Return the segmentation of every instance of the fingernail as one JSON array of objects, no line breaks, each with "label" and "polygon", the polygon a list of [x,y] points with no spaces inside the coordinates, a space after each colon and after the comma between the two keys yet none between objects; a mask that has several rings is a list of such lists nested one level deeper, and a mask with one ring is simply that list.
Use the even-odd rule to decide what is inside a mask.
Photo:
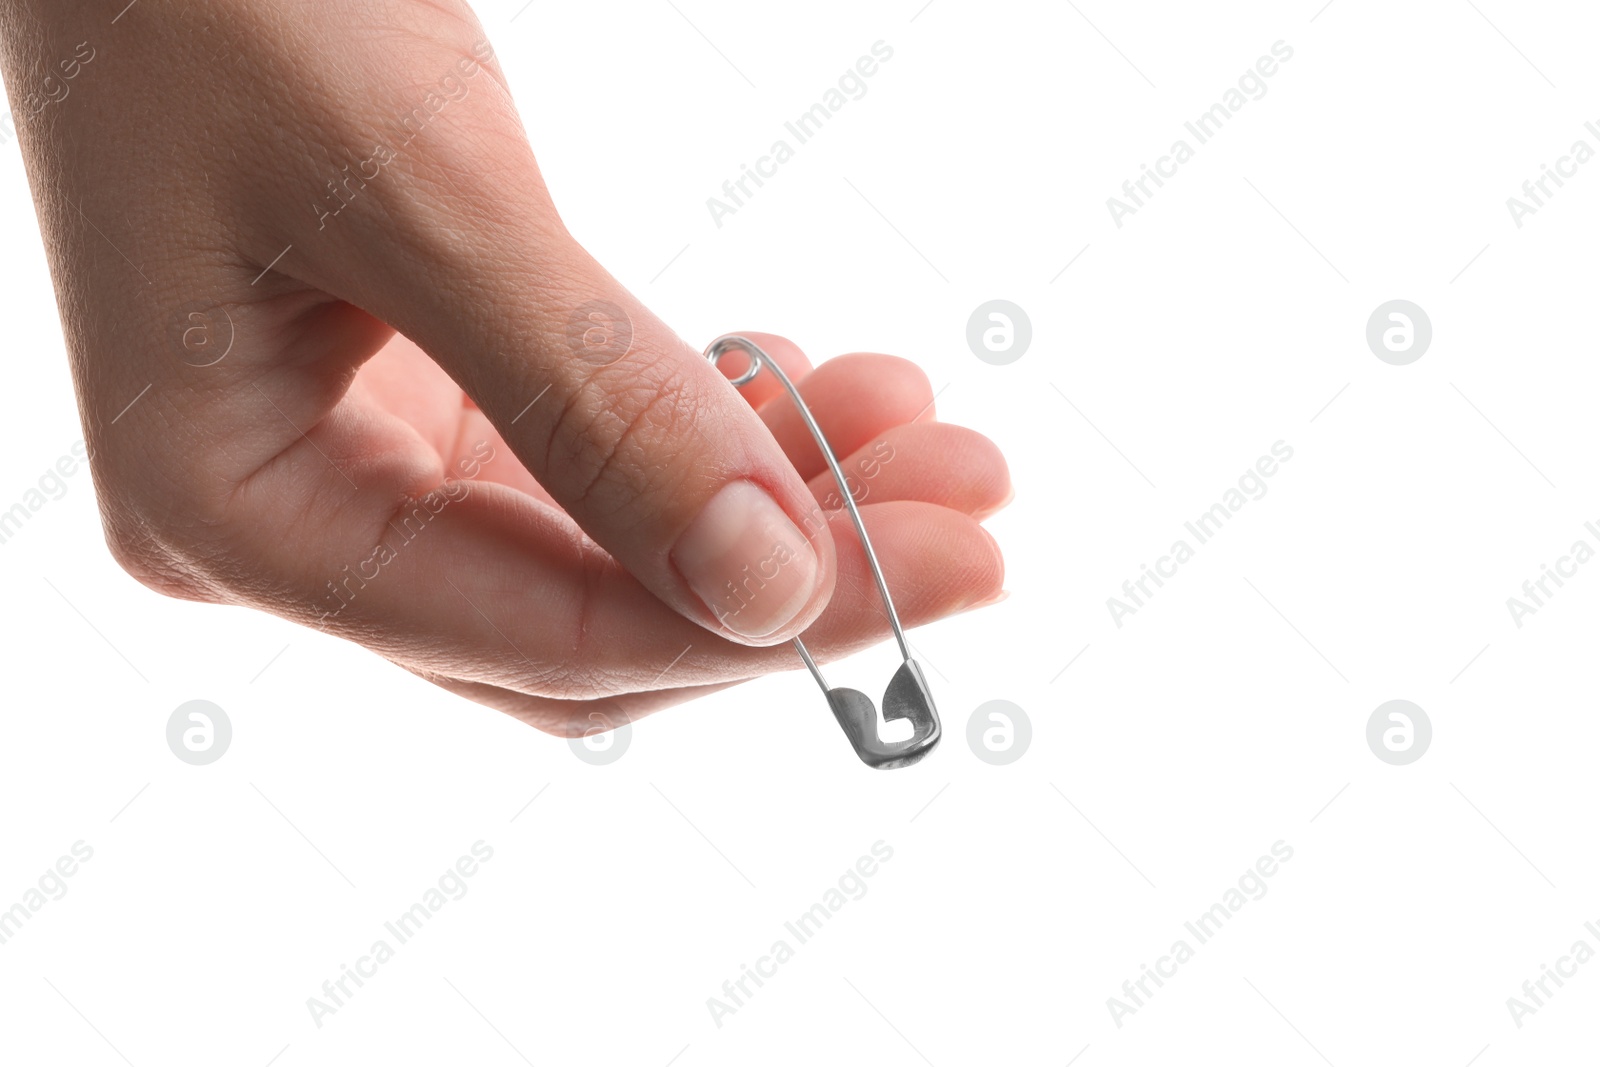
[{"label": "fingernail", "polygon": [[721,488],[688,527],[670,554],[673,563],[695,593],[725,627],[742,636],[759,639],[780,630],[805,608],[815,591],[820,569],[817,556],[798,527],[768,493],[749,481],[735,481]]}]

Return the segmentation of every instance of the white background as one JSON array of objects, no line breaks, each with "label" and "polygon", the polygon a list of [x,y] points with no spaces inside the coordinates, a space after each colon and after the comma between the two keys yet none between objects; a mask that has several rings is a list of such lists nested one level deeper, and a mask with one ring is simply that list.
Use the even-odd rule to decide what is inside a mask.
[{"label": "white background", "polygon": [[[1597,564],[1516,627],[1505,603],[1600,518],[1593,293],[1600,162],[1589,164],[1519,230],[1505,202],[1600,119],[1594,14],[1580,4],[1404,3],[1057,4],[952,0],[754,5],[721,0],[587,4],[485,0],[478,5],[564,217],[598,258],[693,343],[741,327],[789,334],[816,359],[851,350],[895,351],[925,366],[943,418],[977,427],[1006,449],[1018,497],[990,526],[1008,553],[1008,602],[914,632],[945,720],[946,742],[918,767],[881,774],[858,765],[809,677],[789,672],[647,719],[618,763],[594,768],[559,741],[434,689],[362,650],[256,613],[163,600],[123,575],[106,553],[86,472],[0,548],[7,653],[0,777],[0,909],[15,903],[76,840],[95,854],[0,952],[0,1059],[79,1064],[670,1063],[1419,1064],[1568,1063],[1592,1051],[1600,962],[1586,965],[1518,1028],[1505,1003],[1600,921],[1600,870],[1593,853]],[[0,511],[18,501],[82,434],[19,151],[0,146],[7,364]],[[881,39],[895,50],[868,87],[720,230],[704,204]],[[1280,439],[1295,454],[1216,539],[1119,629],[1105,604]],[[480,838],[495,854],[428,926],[319,1029],[305,1005]],[[1280,39],[1295,52],[1248,105],[1120,230],[1105,204]],[[867,888],[719,1028],[706,1006],[879,839],[894,849]],[[1120,1028],[1106,1006],[1280,839],[1294,858]],[[219,763],[191,768],[167,751],[164,726],[176,705],[199,697],[225,708],[235,736]],[[1379,362],[1363,337],[1372,309],[1396,297],[1417,302],[1433,320],[1433,346],[1409,367]],[[1381,763],[1364,739],[1368,715],[1395,697],[1416,701],[1433,721],[1432,747],[1409,767]],[[993,297],[1025,307],[1035,336],[1023,359],[996,368],[967,350],[967,316]],[[1009,767],[981,763],[964,741],[972,710],[996,698],[1026,709],[1033,745]],[[829,671],[874,693],[895,663],[884,648]]]}]

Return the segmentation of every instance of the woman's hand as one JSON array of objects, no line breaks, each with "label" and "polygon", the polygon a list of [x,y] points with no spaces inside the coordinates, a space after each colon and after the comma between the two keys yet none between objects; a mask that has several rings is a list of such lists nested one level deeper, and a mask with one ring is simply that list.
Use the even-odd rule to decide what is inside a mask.
[{"label": "woman's hand", "polygon": [[[9,0],[0,4],[5,76],[17,119],[56,287],[108,542],[120,564],[147,586],[177,597],[250,605],[353,639],[437,684],[559,734],[584,733],[598,708],[611,725],[724,685],[798,664],[786,642],[802,633],[818,658],[838,657],[888,636],[881,604],[832,479],[792,404],[767,374],[738,390],[609,276],[567,233],[548,196],[486,38],[466,4],[452,1],[141,0],[111,23],[105,4],[71,0]],[[1006,465],[992,444],[971,431],[934,422],[930,385],[914,364],[885,355],[846,355],[816,368],[789,342],[754,334],[796,380],[849,474],[905,623],[917,624],[994,599],[1002,586],[1001,553],[977,521],[1010,497]]]}]

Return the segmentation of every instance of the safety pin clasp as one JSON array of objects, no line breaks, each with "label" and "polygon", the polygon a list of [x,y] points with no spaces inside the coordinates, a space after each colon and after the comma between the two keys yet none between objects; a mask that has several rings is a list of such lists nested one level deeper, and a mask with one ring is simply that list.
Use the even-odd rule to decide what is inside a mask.
[{"label": "safety pin clasp", "polygon": [[928,753],[940,739],[941,725],[920,666],[914,660],[906,660],[894,675],[884,695],[883,720],[890,721],[909,719],[913,725],[911,737],[897,742],[886,742],[880,737],[877,711],[870,697],[857,690],[846,688],[827,688],[826,695],[835,716],[863,763],[878,769],[893,769],[911,765]]},{"label": "safety pin clasp", "polygon": [[764,368],[778,380],[797,407],[834,476],[878,588],[893,634],[904,660],[887,687],[883,701],[883,722],[909,720],[913,728],[909,738],[893,742],[882,740],[878,711],[870,697],[855,689],[830,687],[802,641],[798,638],[793,642],[802,660],[823,691],[835,717],[863,763],[882,770],[908,766],[918,761],[934,748],[941,737],[941,725],[926,679],[913,657],[880,566],[846,478],[822,430],[795,386],[773,358],[750,339],[733,333],[716,338],[704,353],[714,366],[727,351],[738,350],[747,354],[751,365],[729,380],[735,387],[748,383]]}]

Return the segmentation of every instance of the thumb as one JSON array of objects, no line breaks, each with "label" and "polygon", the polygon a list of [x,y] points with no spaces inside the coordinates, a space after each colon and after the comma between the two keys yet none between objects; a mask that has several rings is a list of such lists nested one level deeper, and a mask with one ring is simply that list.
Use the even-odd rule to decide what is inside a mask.
[{"label": "thumb", "polygon": [[569,238],[544,251],[564,264],[556,292],[568,299],[540,309],[540,330],[560,330],[559,341],[493,365],[468,392],[481,404],[492,403],[491,418],[533,473],[583,529],[659,597],[689,617],[748,644],[771,644],[798,636],[824,609],[834,586],[835,564],[830,528],[808,487],[754,409],[707,359],[679,338]]},{"label": "thumb", "polygon": [[[835,581],[834,549],[826,522],[807,487],[753,409],[719,371],[636,300],[568,234],[549,205],[526,144],[474,138],[449,145],[448,182],[429,172],[439,148],[415,152],[364,190],[339,216],[295,239],[306,279],[396,327],[438,362],[485,413],[520,460],[580,527],[657,597],[688,618],[732,640],[751,645],[775,644],[800,634],[825,608]],[[487,162],[470,158],[487,151],[501,157]],[[472,175],[496,174],[492,188]],[[533,611],[542,591],[526,590]],[[507,189],[525,189],[507,205]]]}]

